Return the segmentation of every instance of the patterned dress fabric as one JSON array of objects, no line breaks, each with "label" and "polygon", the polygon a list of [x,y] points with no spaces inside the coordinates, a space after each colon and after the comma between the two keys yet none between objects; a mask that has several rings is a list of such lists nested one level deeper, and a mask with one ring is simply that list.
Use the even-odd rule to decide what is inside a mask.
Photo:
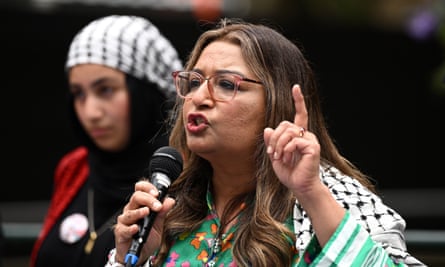
[{"label": "patterned dress fabric", "polygon": [[[343,174],[336,168],[329,166],[320,166],[320,178],[332,193],[334,197],[347,211],[339,226],[325,246],[321,248],[314,233],[310,219],[297,201],[294,208],[293,214],[284,224],[296,234],[296,242],[293,251],[288,252],[294,254],[291,266],[295,267],[324,266],[371,266],[376,267],[427,266],[407,252],[404,237],[404,232],[406,224],[403,218],[394,210],[385,205],[377,195],[367,189],[356,180]],[[212,200],[208,193],[207,202],[209,206],[209,216],[199,229],[191,233],[185,233],[176,240],[170,251],[169,256],[163,266],[179,266],[183,267],[202,266],[235,267],[237,266],[232,257],[230,249],[232,245],[233,237],[236,232],[236,224],[229,230],[227,235],[223,237],[219,249],[214,248],[219,221],[212,207]],[[121,266],[114,260],[115,250],[110,251],[108,266]],[[146,261],[145,267],[150,267],[150,261]]]}]

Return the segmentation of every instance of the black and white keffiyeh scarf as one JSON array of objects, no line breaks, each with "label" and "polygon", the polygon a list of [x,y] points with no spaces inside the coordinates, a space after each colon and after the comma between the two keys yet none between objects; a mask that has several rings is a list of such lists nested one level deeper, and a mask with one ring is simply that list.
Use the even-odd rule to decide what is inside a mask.
[{"label": "black and white keffiyeh scarf", "polygon": [[177,51],[172,45],[168,39],[163,36],[155,25],[145,18],[135,16],[111,15],[93,21],[81,30],[74,38],[70,46],[66,63],[66,70],[76,65],[86,63],[92,63],[99,64],[118,69],[139,79],[145,80],[151,83],[157,84],[162,93],[168,98],[175,94],[175,88],[171,72],[182,69],[182,63],[179,58]]}]

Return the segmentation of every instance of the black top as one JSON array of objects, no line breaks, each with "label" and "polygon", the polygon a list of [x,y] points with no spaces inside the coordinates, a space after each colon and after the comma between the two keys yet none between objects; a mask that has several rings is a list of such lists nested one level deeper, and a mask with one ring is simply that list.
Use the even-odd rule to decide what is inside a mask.
[{"label": "black top", "polygon": [[[88,148],[88,161],[90,172],[86,183],[81,187],[73,200],[57,221],[42,244],[36,259],[36,267],[76,267],[80,266],[102,267],[106,264],[109,251],[115,246],[114,237],[111,227],[115,222],[115,218],[129,199],[134,189],[134,184],[144,175],[144,170],[148,167],[151,156],[159,147],[168,145],[168,137],[165,130],[164,124],[167,114],[171,107],[171,103],[167,103],[163,95],[155,88],[155,84],[147,84],[128,75],[126,81],[130,91],[131,107],[131,136],[129,146],[123,151],[116,153],[108,153],[97,148],[83,130],[74,112],[73,105],[69,104],[71,117],[74,124],[74,129],[82,143]],[[82,218],[88,217],[88,189],[94,190],[94,222],[95,230],[99,234],[95,242],[93,249],[89,255],[85,253],[84,249],[89,237],[89,230],[77,241],[73,243],[64,242],[60,236],[60,228],[63,221],[69,216],[77,213],[82,214]],[[107,230],[102,232],[101,227]]]}]

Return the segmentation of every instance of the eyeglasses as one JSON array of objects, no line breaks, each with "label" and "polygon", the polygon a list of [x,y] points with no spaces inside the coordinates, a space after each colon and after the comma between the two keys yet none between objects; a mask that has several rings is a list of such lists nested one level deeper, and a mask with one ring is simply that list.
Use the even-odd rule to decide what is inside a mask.
[{"label": "eyeglasses", "polygon": [[176,71],[172,73],[175,83],[178,95],[183,98],[190,99],[196,90],[207,80],[207,88],[212,98],[216,101],[228,102],[234,98],[239,88],[239,86],[242,81],[260,84],[263,84],[261,82],[246,78],[234,73],[219,73],[206,78],[199,73],[194,71]]}]

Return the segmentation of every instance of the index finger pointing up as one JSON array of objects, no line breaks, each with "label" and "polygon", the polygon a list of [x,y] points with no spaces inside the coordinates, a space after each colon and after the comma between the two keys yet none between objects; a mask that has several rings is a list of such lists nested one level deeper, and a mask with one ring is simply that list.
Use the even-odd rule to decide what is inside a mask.
[{"label": "index finger pointing up", "polygon": [[308,124],[308,116],[306,107],[304,99],[300,86],[297,84],[293,86],[292,91],[294,102],[296,112],[295,115],[294,120],[294,124],[298,126],[303,127],[307,130]]}]

